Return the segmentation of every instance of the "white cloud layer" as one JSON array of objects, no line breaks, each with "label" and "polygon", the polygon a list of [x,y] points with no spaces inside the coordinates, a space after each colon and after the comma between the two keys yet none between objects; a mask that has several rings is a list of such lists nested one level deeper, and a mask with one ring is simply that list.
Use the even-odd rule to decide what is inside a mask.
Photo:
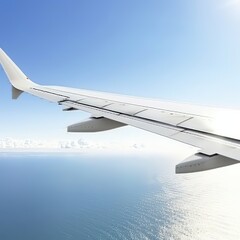
[{"label": "white cloud layer", "polygon": [[41,140],[25,139],[21,139],[5,138],[0,140],[0,151],[16,151],[23,150],[27,151],[36,150],[42,151],[55,150],[79,151],[90,150],[115,150],[117,149],[122,150],[139,149],[143,149],[145,148],[144,144],[134,143],[129,142],[127,143],[111,142],[107,143],[101,142],[93,142],[87,141],[83,139],[77,139],[51,140]]},{"label": "white cloud layer", "polygon": [[101,153],[121,154],[122,155],[131,153],[138,154],[142,154],[146,153],[151,155],[156,153],[161,155],[165,155],[171,157],[185,158],[195,152],[197,149],[168,139],[157,136],[157,142],[154,137],[151,142],[145,139],[136,141],[116,141],[108,142],[87,141],[81,138],[79,139],[49,140],[18,139],[8,138],[0,139],[0,152],[78,152]]}]

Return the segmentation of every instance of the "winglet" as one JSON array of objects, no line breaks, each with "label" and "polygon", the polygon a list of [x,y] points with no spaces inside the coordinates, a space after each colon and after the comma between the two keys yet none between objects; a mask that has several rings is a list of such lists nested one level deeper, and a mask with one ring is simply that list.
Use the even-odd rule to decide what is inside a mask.
[{"label": "winglet", "polygon": [[34,83],[30,80],[28,78],[18,67],[7,55],[0,47],[0,62],[10,82],[13,87],[12,91],[12,95],[13,99],[15,99],[22,93],[20,92],[26,91],[37,84]]},{"label": "winglet", "polygon": [[20,90],[15,88],[16,87],[12,86],[12,99],[14,99],[14,100],[18,98],[18,97],[24,92]]}]

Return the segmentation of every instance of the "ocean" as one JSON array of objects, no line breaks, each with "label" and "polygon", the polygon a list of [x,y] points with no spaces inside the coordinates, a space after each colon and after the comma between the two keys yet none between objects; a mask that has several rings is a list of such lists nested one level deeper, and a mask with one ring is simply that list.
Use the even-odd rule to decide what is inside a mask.
[{"label": "ocean", "polygon": [[163,156],[131,154],[127,155],[107,154],[94,155],[77,153],[73,154],[19,153],[0,153],[0,240],[71,240],[100,239],[104,240],[117,239],[149,239],[153,240],[162,239],[186,239],[203,240],[214,239],[219,240],[240,239],[240,166],[237,165],[215,170],[192,174],[178,175],[174,174],[174,167],[179,159],[169,159]]}]

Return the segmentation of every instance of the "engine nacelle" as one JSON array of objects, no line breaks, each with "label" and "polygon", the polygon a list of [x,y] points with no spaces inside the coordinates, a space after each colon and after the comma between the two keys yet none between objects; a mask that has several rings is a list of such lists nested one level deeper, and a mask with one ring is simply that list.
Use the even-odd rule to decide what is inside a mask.
[{"label": "engine nacelle", "polygon": [[68,126],[67,131],[70,132],[96,132],[109,130],[125,126],[125,124],[115,121],[103,117],[97,118],[93,118],[93,117],[89,119],[85,121],[84,121]]},{"label": "engine nacelle", "polygon": [[239,161],[217,154],[211,155],[210,156],[202,153],[198,153],[194,155],[193,155],[177,165],[176,166],[176,172],[177,174],[184,173],[190,173],[208,170],[222,167],[234,164],[239,163]]}]

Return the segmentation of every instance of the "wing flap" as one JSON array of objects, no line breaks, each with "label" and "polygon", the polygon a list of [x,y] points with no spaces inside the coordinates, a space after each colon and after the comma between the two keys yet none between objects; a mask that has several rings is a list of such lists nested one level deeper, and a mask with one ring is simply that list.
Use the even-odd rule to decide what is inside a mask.
[{"label": "wing flap", "polygon": [[148,108],[146,111],[140,112],[136,114],[136,116],[147,119],[149,119],[164,123],[176,126],[177,125],[184,121],[185,121],[191,118],[191,116],[169,111],[163,110],[154,109]]},{"label": "wing flap", "polygon": [[197,147],[202,150],[200,151],[208,155],[218,154],[235,159],[239,161],[240,161],[240,148],[239,143],[230,140],[226,140],[216,137],[214,137],[192,131],[182,131],[170,137],[172,138],[171,139]]},{"label": "wing flap", "polygon": [[110,104],[104,107],[104,109],[106,109],[112,111],[129,115],[134,115],[147,109],[141,106],[134,105],[125,103],[113,103],[111,104]]},{"label": "wing flap", "polygon": [[92,106],[101,107],[103,108],[105,106],[114,103],[111,101],[107,101],[109,100],[95,98],[89,97],[85,98],[82,99],[78,100],[77,101],[77,102],[88,105]]},{"label": "wing flap", "polygon": [[91,113],[93,115],[102,116],[106,118],[132,126],[145,130],[165,136],[169,137],[170,136],[175,134],[179,132],[179,130],[168,126],[164,126],[160,124],[152,122],[152,123],[146,120],[140,120],[133,116],[130,116],[118,113],[103,109],[90,106],[83,105],[79,103],[75,102],[72,102],[67,100],[60,103],[62,105],[69,107],[77,108],[77,109]]},{"label": "wing flap", "polygon": [[91,106],[83,105],[80,103],[67,100],[62,102],[63,105],[76,108],[80,110],[88,112],[92,114],[99,115],[109,119],[129,125],[158,134],[183,143],[188,144],[201,149],[201,152],[211,155],[217,153],[240,161],[240,152],[239,143],[237,143],[233,140],[225,140],[219,137],[214,135],[210,135],[193,131],[187,130],[177,125],[173,126],[164,123],[141,118],[137,116],[128,115],[121,113]]}]

